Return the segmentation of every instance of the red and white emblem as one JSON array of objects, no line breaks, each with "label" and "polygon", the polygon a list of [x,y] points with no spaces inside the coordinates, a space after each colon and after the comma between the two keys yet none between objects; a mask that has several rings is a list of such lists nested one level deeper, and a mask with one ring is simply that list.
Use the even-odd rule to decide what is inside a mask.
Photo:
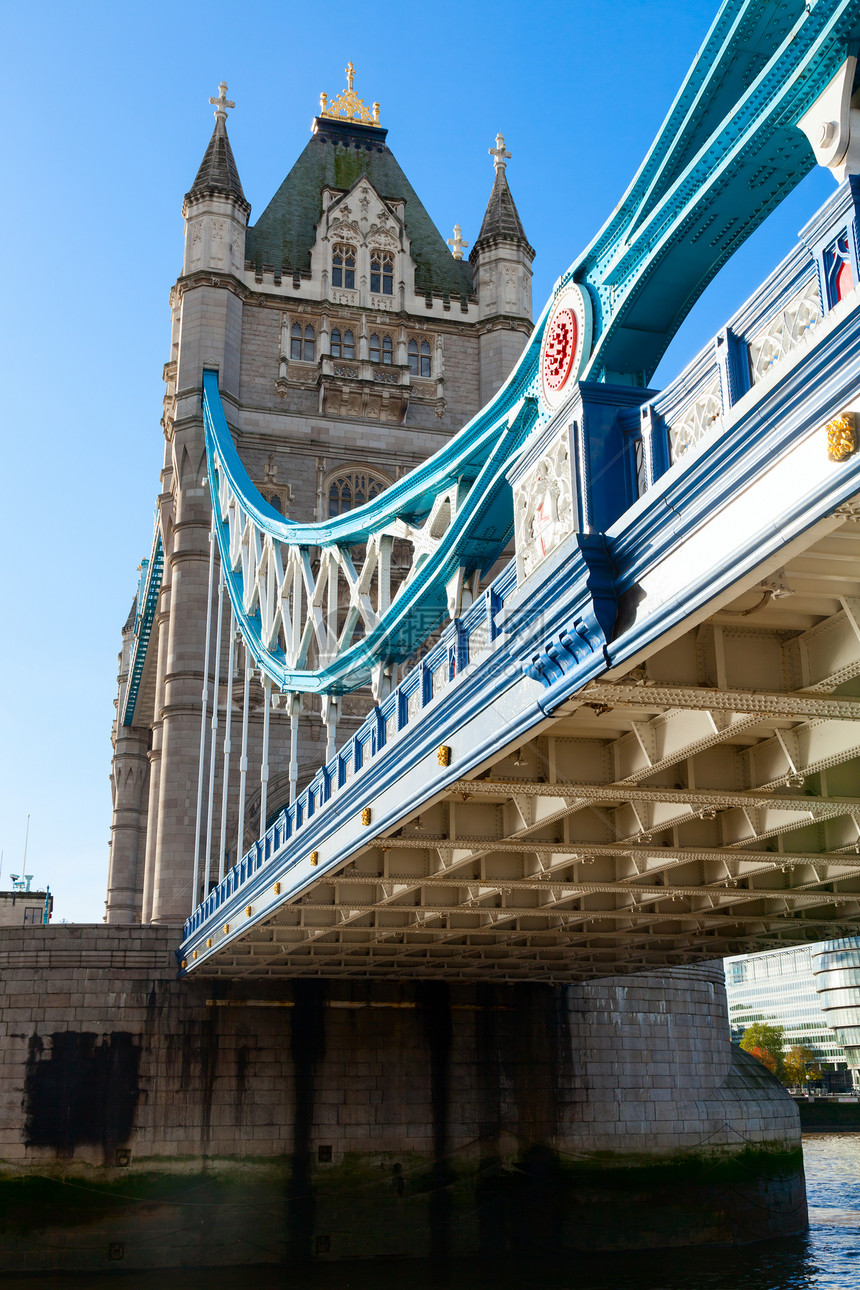
[{"label": "red and white emblem", "polygon": [[571,380],[576,378],[590,349],[591,329],[590,301],[578,285],[570,283],[560,291],[548,318],[543,338],[540,363],[541,389],[544,402],[552,409],[559,406],[569,394]]},{"label": "red and white emblem", "polygon": [[577,346],[577,321],[569,308],[562,308],[556,312],[547,331],[544,347],[542,363],[543,378],[549,390],[558,391],[564,386],[570,374]]}]

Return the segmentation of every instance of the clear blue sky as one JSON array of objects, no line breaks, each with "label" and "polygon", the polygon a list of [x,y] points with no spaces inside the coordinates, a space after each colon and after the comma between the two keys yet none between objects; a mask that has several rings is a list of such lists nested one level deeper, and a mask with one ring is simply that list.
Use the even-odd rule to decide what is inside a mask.
[{"label": "clear blue sky", "polygon": [[[28,870],[56,893],[55,920],[100,921],[103,911],[110,809],[108,773],[119,632],[135,592],[136,567],[149,550],[163,441],[159,422],[169,338],[168,292],[182,265],[182,198],[192,181],[214,124],[208,98],[223,78],[238,106],[227,126],[254,221],[305,144],[321,90],[340,92],[348,59],[356,63],[356,90],[369,102],[379,100],[389,144],[445,237],[457,221],[473,242],[494,177],[487,150],[500,129],[513,155],[507,173],[527,234],[536,249],[534,302],[536,316],[555,280],[606,219],[642,159],[716,11],[715,0],[594,0],[412,4],[372,11],[248,0],[242,6],[217,0],[152,0],[144,5],[49,2],[6,6],[4,29],[5,306],[0,317],[4,390],[0,682],[0,846],[4,853],[1,887],[21,865],[26,815],[32,813]],[[831,177],[817,172],[802,185],[710,288],[678,336],[657,377],[665,382],[692,356],[790,247],[801,224],[832,189]]]}]

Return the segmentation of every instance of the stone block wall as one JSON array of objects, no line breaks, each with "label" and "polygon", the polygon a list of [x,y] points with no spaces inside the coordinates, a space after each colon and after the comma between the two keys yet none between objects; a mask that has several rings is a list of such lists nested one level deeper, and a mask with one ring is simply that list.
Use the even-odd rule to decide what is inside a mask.
[{"label": "stone block wall", "polygon": [[[468,1253],[538,1241],[545,1250],[741,1239],[800,1229],[806,1224],[795,1104],[753,1059],[732,1060],[720,973],[700,968],[565,987],[298,979],[289,981],[176,980],[173,931],[149,927],[51,926],[4,930],[0,947],[0,1251],[7,1268],[98,1267],[120,1246],[125,1266]],[[623,1231],[615,1221],[621,1193],[626,1207]]]}]

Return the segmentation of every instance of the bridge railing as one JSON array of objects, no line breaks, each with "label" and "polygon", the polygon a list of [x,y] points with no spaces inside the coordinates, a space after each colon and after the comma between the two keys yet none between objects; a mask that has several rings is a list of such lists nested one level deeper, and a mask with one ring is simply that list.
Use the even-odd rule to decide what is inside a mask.
[{"label": "bridge railing", "polygon": [[800,233],[800,241],[706,347],[660,393],[641,408],[641,432],[646,468],[639,472],[640,494],[653,486],[666,470],[688,456],[707,438],[719,431],[725,418],[750,391],[777,377],[803,343],[814,342],[814,333],[833,308],[854,286],[857,253],[853,237],[854,203],[860,193],[860,182],[851,176]]}]

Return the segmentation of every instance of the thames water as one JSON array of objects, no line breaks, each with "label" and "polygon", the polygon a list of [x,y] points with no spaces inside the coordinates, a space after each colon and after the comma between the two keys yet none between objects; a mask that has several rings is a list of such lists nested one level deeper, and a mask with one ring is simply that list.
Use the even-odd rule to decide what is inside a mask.
[{"label": "thames water", "polygon": [[178,1270],[140,1273],[117,1271],[104,1274],[0,1276],[3,1290],[104,1290],[109,1284],[127,1290],[275,1290],[860,1290],[860,1134],[806,1134],[803,1141],[810,1224],[806,1235],[729,1249],[710,1247],[620,1255],[572,1256],[562,1261],[518,1265],[503,1261],[472,1261],[441,1267],[415,1261],[319,1264],[305,1270],[272,1267]]}]

